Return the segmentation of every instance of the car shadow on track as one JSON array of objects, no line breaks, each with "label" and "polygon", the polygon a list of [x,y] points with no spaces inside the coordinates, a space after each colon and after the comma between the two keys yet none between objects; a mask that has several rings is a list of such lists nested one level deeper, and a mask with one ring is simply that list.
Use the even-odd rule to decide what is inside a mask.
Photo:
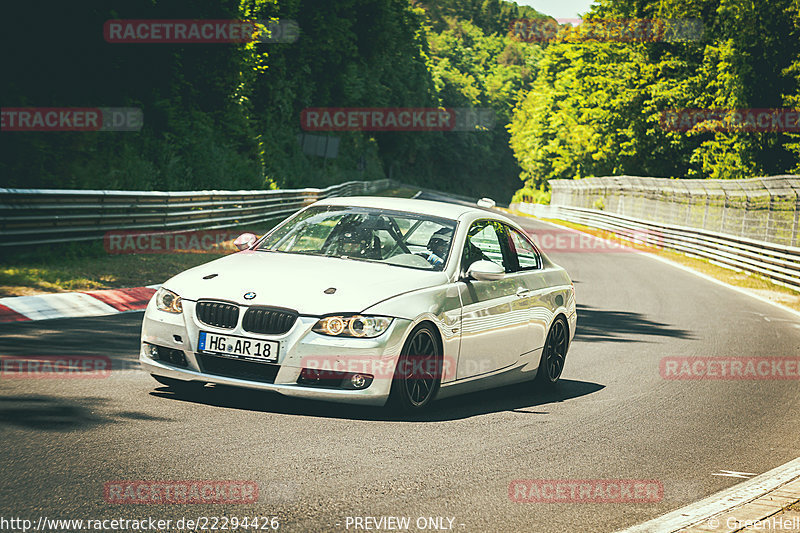
[{"label": "car shadow on track", "polygon": [[109,400],[102,398],[87,397],[79,399],[70,399],[61,397],[40,395],[0,396],[0,426],[12,426],[24,429],[51,431],[68,431],[88,429],[105,424],[122,422],[132,420],[170,420],[134,411],[106,411],[105,406]]},{"label": "car shadow on track", "polygon": [[0,354],[22,356],[101,356],[116,359],[126,358],[139,351],[143,312],[127,312],[109,316],[65,318],[36,321],[0,323]]},{"label": "car shadow on track", "polygon": [[693,339],[694,335],[689,331],[649,319],[641,313],[600,309],[578,304],[577,308],[578,318],[575,340],[586,342],[646,342],[646,338],[636,338],[651,336],[669,337],[683,339]]},{"label": "car shadow on track", "polygon": [[603,389],[604,385],[590,382],[571,380],[562,380],[549,390],[541,390],[538,385],[529,382],[467,394],[435,401],[425,413],[411,415],[399,414],[388,409],[341,404],[285,397],[276,393],[221,386],[207,386],[198,392],[186,393],[176,393],[165,387],[154,390],[151,395],[172,400],[196,403],[225,408],[247,410],[268,413],[344,419],[380,421],[417,422],[452,421],[490,413],[511,412],[526,414],[547,415],[547,405],[585,396]]}]

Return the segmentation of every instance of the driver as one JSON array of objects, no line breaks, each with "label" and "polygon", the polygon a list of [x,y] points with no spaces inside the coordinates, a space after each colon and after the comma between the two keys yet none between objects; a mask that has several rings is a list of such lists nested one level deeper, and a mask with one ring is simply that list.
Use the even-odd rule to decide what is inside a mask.
[{"label": "driver", "polygon": [[344,226],[338,240],[338,253],[348,257],[359,258],[380,259],[381,248],[379,239],[365,221],[357,219]]},{"label": "driver", "polygon": [[448,254],[453,232],[450,228],[445,227],[436,231],[430,238],[427,245],[427,249],[431,252],[426,259],[434,266],[438,266],[443,265]]}]

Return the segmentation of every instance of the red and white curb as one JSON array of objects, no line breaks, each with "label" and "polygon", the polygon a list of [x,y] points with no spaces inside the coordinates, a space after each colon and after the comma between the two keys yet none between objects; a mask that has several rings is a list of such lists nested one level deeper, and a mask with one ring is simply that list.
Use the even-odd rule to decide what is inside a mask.
[{"label": "red and white curb", "polygon": [[49,294],[0,298],[0,322],[10,322],[33,321],[60,318],[102,316],[124,312],[144,310],[147,304],[160,285],[153,285],[144,287]]}]

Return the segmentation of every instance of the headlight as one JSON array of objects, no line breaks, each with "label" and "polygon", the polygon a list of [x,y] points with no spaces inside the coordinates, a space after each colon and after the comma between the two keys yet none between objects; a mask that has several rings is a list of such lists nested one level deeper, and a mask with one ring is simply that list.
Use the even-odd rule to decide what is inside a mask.
[{"label": "headlight", "polygon": [[387,330],[393,319],[385,317],[353,315],[355,316],[331,316],[320,319],[314,326],[312,330],[317,333],[332,336],[368,338],[373,338],[379,336]]},{"label": "headlight", "polygon": [[161,287],[156,294],[156,304],[158,309],[170,313],[182,313],[182,304],[181,299],[177,294]]}]

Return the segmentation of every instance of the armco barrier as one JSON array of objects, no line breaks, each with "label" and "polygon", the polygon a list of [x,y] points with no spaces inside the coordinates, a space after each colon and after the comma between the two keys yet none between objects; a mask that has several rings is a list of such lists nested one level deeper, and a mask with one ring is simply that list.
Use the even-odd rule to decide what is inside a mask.
[{"label": "armco barrier", "polygon": [[743,270],[761,275],[779,284],[800,290],[800,248],[764,242],[743,237],[677,225],[652,222],[600,210],[566,206],[521,203],[512,204],[511,208],[534,216],[571,222],[609,231],[638,244],[644,244],[676,250],[694,256],[700,257],[729,268]]},{"label": "armco barrier", "polygon": [[262,222],[267,220],[286,216],[318,200],[330,197],[370,194],[389,188],[390,180],[354,181],[321,189],[313,188],[289,190],[196,191],[182,192],[67,190],[0,189],[0,248],[17,245],[58,243],[101,239],[108,231],[175,231],[197,229],[209,230]]}]

